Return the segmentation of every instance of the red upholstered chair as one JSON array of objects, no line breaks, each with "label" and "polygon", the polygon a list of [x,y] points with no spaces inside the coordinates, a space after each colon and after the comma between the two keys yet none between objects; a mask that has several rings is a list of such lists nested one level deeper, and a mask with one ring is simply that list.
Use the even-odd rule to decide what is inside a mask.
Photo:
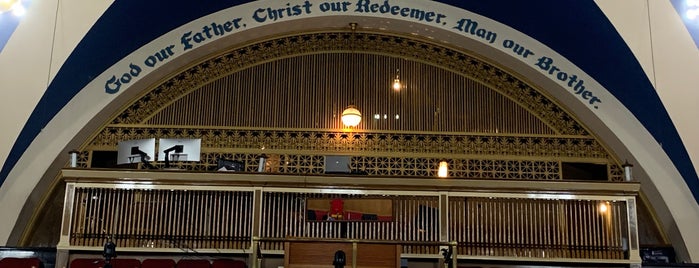
[{"label": "red upholstered chair", "polygon": [[102,268],[104,264],[104,260],[100,259],[92,259],[78,258],[80,259],[75,259],[70,263],[69,267],[72,268]]},{"label": "red upholstered chair", "polygon": [[147,259],[142,261],[141,266],[143,268],[175,268],[175,261],[171,259]]},{"label": "red upholstered chair", "polygon": [[195,259],[182,259],[177,262],[177,268],[210,268],[210,262],[209,260]]},{"label": "red upholstered chair", "polygon": [[125,259],[115,258],[117,259],[113,259],[109,262],[111,263],[113,268],[141,268],[141,263],[139,260],[135,259]]},{"label": "red upholstered chair", "polygon": [[214,260],[212,264],[212,268],[246,268],[246,264],[244,261],[227,259],[216,259],[218,260]]},{"label": "red upholstered chair", "polygon": [[37,258],[19,258],[7,257],[9,258],[4,258],[0,260],[0,268],[40,268],[41,266],[41,261]]}]

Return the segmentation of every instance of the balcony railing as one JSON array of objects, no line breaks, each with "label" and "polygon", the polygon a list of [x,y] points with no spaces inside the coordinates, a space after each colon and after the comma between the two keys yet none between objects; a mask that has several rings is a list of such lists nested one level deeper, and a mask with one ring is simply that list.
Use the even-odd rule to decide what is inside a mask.
[{"label": "balcony railing", "polygon": [[[148,252],[256,253],[257,247],[265,254],[284,254],[284,242],[296,239],[360,241],[401,244],[401,256],[407,258],[440,258],[440,249],[447,245],[454,245],[456,257],[463,259],[479,259],[639,263],[635,205],[635,197],[640,186],[636,183],[432,179],[349,176],[297,176],[256,173],[210,173],[159,171],[89,170],[65,169],[62,174],[67,183],[62,233],[59,249],[101,250],[105,242],[110,239],[123,251]],[[344,205],[342,215],[333,215],[333,199]]]}]

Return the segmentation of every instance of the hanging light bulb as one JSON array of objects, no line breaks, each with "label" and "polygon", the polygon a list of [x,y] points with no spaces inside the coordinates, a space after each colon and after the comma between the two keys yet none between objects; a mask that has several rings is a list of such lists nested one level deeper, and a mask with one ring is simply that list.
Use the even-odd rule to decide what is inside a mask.
[{"label": "hanging light bulb", "polygon": [[[361,121],[361,114],[357,107],[351,104],[344,109],[341,116],[341,119],[344,125],[348,127],[354,127],[358,126]],[[352,34],[350,46],[351,46],[351,53],[354,54],[354,48],[355,32],[357,27],[357,23],[350,23],[350,27]],[[354,102],[354,88],[352,87],[352,83],[350,83],[351,92],[351,98],[350,103]],[[350,69],[352,66],[350,63]]]},{"label": "hanging light bulb", "polygon": [[399,91],[401,88],[401,86],[399,78],[395,78],[394,81],[393,85],[393,89],[396,91]]},{"label": "hanging light bulb", "polygon": [[397,69],[396,74],[396,76],[393,83],[393,88],[395,91],[399,91],[402,87],[400,80],[399,71],[399,69]]},{"label": "hanging light bulb", "polygon": [[439,162],[438,173],[438,177],[443,178],[449,177],[448,176],[448,162],[445,160],[443,160]]},{"label": "hanging light bulb", "polygon": [[361,114],[359,110],[353,105],[348,105],[345,109],[342,114],[341,119],[344,125],[348,126],[349,127],[356,127],[361,121]]}]

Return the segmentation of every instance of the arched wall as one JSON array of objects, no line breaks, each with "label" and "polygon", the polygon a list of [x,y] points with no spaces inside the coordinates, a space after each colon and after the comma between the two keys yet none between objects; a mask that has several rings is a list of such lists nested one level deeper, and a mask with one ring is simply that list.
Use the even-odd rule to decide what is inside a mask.
[{"label": "arched wall", "polygon": [[[235,6],[201,17],[182,18],[183,26],[174,29],[175,22],[164,23],[172,26],[156,38],[136,40],[145,44],[134,51],[116,51],[118,62],[101,62],[105,69],[91,70],[95,77],[69,77],[74,70],[61,70],[43,98],[57,97],[55,104],[45,106],[56,111],[55,116],[47,116],[31,119],[8,159],[3,167],[0,209],[8,223],[0,229],[0,239],[9,245],[19,229],[12,230],[12,226],[20,226],[27,216],[12,200],[29,200],[25,206],[25,212],[38,205],[31,200],[37,200],[50,185],[57,171],[67,160],[66,152],[78,145],[120,107],[147,87],[190,62],[230,46],[266,36],[325,28],[343,28],[350,22],[357,22],[364,27],[399,33],[421,35],[482,56],[500,64],[527,78],[572,111],[621,157],[637,164],[636,174],[653,203],[667,206],[656,207],[676,246],[684,244],[693,261],[699,257],[692,255],[699,251],[698,236],[692,229],[699,224],[699,212],[692,190],[696,174],[687,175],[686,167],[679,169],[657,140],[662,139],[651,134],[653,128],[636,119],[642,116],[629,110],[639,109],[619,101],[619,92],[625,92],[617,83],[607,83],[607,90],[580,68],[559,54],[545,45],[558,43],[545,37],[533,38],[495,21],[476,14],[481,7],[471,7],[475,13],[459,8],[434,2],[412,1],[388,3],[435,13],[432,21],[420,21],[399,15],[388,15],[377,12],[356,12],[354,4],[346,11],[324,13],[317,10],[322,1],[313,1],[305,13],[304,2],[298,1],[301,14],[271,22],[256,22],[249,16],[262,7],[279,6],[276,1],[261,1]],[[185,50],[181,40],[187,32],[201,32],[204,25],[229,22],[234,26],[238,17],[245,18],[245,30],[233,30],[217,38],[211,37],[199,43],[189,41],[193,48]],[[106,92],[105,85],[113,75],[119,75],[134,70],[129,64],[139,65],[141,72],[125,86]],[[576,74],[578,81],[583,80],[588,93],[575,94],[577,82],[565,79],[559,80],[558,73],[550,74],[541,67],[548,66],[548,59],[567,74]],[[478,22],[480,27],[498,36],[493,42],[464,31],[466,19]],[[156,52],[169,47],[173,53],[167,60],[149,68],[143,61]],[[526,57],[515,54],[500,43],[506,39],[512,40],[535,53]],[[79,87],[57,92],[61,79],[72,79]],[[610,67],[603,66],[595,70],[604,74],[596,76],[606,81]],[[123,5],[114,5],[111,12],[124,14]],[[35,132],[35,139],[31,134],[32,123],[40,126]],[[590,65],[585,61],[580,61],[580,66]],[[437,23],[438,14],[442,14],[441,21]],[[459,19],[463,19],[461,27],[457,26]],[[97,26],[92,34],[99,34]],[[72,57],[89,57],[78,54]],[[213,11],[220,7],[208,7]],[[200,13],[209,14],[205,11],[196,10]]]}]

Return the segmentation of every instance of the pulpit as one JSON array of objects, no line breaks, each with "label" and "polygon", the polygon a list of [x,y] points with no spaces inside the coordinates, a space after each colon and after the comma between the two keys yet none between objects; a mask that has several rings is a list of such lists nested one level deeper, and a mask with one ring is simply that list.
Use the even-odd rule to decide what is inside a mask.
[{"label": "pulpit", "polygon": [[285,243],[285,268],[334,268],[334,263],[335,253],[340,250],[344,252],[346,257],[346,262],[345,267],[350,268],[360,267],[363,268],[400,268],[400,246],[396,244],[369,242],[361,242],[345,240],[331,240],[329,241],[289,241]]}]

